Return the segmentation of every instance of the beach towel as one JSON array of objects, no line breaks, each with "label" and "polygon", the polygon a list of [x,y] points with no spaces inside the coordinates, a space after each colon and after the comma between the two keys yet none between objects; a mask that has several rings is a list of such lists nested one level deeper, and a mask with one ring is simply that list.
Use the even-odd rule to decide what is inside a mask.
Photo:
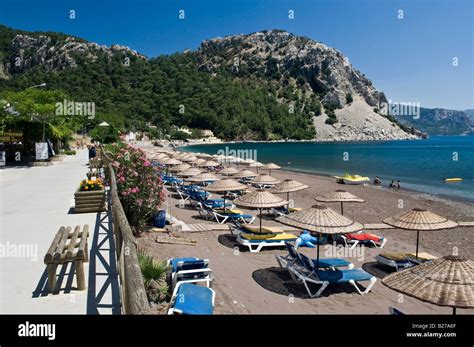
[{"label": "beach towel", "polygon": [[365,234],[350,234],[344,235],[348,238],[347,239],[358,241],[368,241],[381,242],[381,238],[380,237],[373,234],[363,233]]}]

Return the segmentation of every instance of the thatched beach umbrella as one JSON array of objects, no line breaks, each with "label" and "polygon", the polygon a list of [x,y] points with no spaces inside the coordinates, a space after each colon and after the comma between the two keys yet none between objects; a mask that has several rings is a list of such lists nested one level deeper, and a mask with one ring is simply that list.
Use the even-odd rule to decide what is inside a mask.
[{"label": "thatched beach umbrella", "polygon": [[207,161],[204,159],[197,159],[191,162],[192,165],[197,167],[201,164]]},{"label": "thatched beach umbrella", "polygon": [[192,162],[197,159],[197,157],[193,155],[188,155],[181,157],[181,161],[186,162]]},{"label": "thatched beach umbrella", "polygon": [[183,171],[177,173],[176,176],[183,177],[189,177],[197,175],[201,173],[202,172],[200,169],[194,168],[190,168]]},{"label": "thatched beach umbrella", "polygon": [[[363,229],[363,225],[353,221],[322,204],[317,204],[308,209],[300,211],[287,215],[283,215],[277,218],[276,220],[282,223],[315,233],[332,235],[337,234],[343,234],[356,232]],[[318,239],[317,250],[317,260],[316,267],[319,268],[319,253],[320,243]]]},{"label": "thatched beach umbrella", "polygon": [[267,191],[263,190],[259,190],[257,191],[251,192],[239,197],[234,200],[234,205],[250,208],[255,208],[259,210],[260,214],[260,234],[262,231],[262,209],[274,208],[275,207],[280,207],[288,204],[288,201],[284,200],[277,196]]},{"label": "thatched beach umbrella", "polygon": [[278,165],[272,162],[271,162],[266,164],[261,168],[268,170],[269,170],[269,175],[271,175],[271,170],[277,170],[282,168]]},{"label": "thatched beach umbrella", "polygon": [[249,168],[255,168],[257,169],[257,173],[259,172],[259,168],[266,166],[263,163],[256,161],[253,162],[248,164]]},{"label": "thatched beach umbrella", "polygon": [[237,173],[232,175],[231,177],[234,178],[249,178],[258,176],[259,175],[254,172],[249,170],[242,170]]},{"label": "thatched beach umbrella", "polygon": [[256,162],[255,160],[251,159],[243,159],[242,161],[241,159],[241,164],[245,165],[249,165]]},{"label": "thatched beach umbrella", "polygon": [[286,179],[279,183],[278,183],[268,191],[272,193],[278,194],[283,193],[287,193],[287,200],[289,200],[289,193],[298,191],[309,188],[309,186],[307,185],[291,179]]},{"label": "thatched beach umbrella", "polygon": [[239,172],[236,168],[232,167],[228,167],[223,169],[222,170],[218,172],[223,175],[228,176],[235,174]]},{"label": "thatched beach umbrella", "polygon": [[181,161],[175,158],[171,158],[163,162],[166,166],[171,166],[178,165],[182,163]]},{"label": "thatched beach umbrella", "polygon": [[215,167],[220,165],[221,164],[216,161],[212,160],[208,160],[204,162],[201,162],[203,163],[196,165],[199,167]]},{"label": "thatched beach umbrella", "polygon": [[454,228],[458,226],[458,223],[454,222],[427,210],[419,208],[415,208],[397,216],[384,219],[384,223],[400,229],[411,230],[417,231],[416,252],[416,258],[418,258],[419,238],[419,231],[430,231]]},{"label": "thatched beach umbrella", "polygon": [[251,180],[251,183],[257,185],[257,186],[270,185],[274,185],[280,182],[280,181],[269,175],[263,174],[261,174]]},{"label": "thatched beach umbrella", "polygon": [[388,287],[396,291],[418,299],[427,302],[440,306],[447,306],[453,308],[453,314],[456,314],[456,308],[474,308],[474,262],[464,257],[454,256],[445,256],[445,257],[421,264],[389,275],[383,279],[382,283]]},{"label": "thatched beach umbrella", "polygon": [[164,155],[162,156],[157,156],[154,161],[155,161],[161,164],[165,164],[163,163],[170,159],[168,156]]},{"label": "thatched beach umbrella", "polygon": [[344,190],[336,190],[336,191],[326,194],[322,196],[318,196],[314,198],[316,201],[323,202],[340,202],[341,206],[341,212],[342,216],[344,214],[343,203],[346,202],[354,202],[361,203],[365,202],[364,200],[359,198],[353,194],[348,192]]},{"label": "thatched beach umbrella", "polygon": [[215,175],[211,173],[206,173],[201,173],[191,177],[185,180],[192,182],[200,182],[217,181],[221,179]]},{"label": "thatched beach umbrella", "polygon": [[205,153],[199,153],[197,156],[200,158],[204,159],[208,160],[206,159],[212,158],[212,155]]},{"label": "thatched beach umbrella", "polygon": [[[204,188],[207,191],[212,192],[225,193],[235,191],[239,191],[246,190],[247,186],[233,179],[230,178],[226,178],[212,183],[208,186]],[[226,198],[224,194],[224,211],[226,208]]]},{"label": "thatched beach umbrella", "polygon": [[173,172],[180,172],[189,169],[191,167],[190,165],[186,163],[182,163],[182,164],[177,165],[169,169],[171,170],[168,171]]}]

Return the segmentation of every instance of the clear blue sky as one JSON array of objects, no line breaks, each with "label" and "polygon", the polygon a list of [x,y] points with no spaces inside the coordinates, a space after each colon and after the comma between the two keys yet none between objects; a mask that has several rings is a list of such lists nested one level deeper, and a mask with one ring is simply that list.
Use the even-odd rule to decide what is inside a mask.
[{"label": "clear blue sky", "polygon": [[[196,49],[202,40],[215,37],[275,28],[282,29],[320,41],[339,50],[349,58],[353,65],[367,75],[379,90],[384,91],[391,100],[403,102],[420,102],[422,106],[459,109],[474,108],[474,87],[473,0],[207,0],[0,0],[0,23],[16,28],[26,30],[59,31],[74,35],[102,44],[120,44],[129,46],[150,57],[180,51],[186,48]],[[76,20],[69,19],[69,9],[76,10]],[[182,21],[178,17],[179,9],[184,9],[186,18]],[[293,20],[288,19],[288,10],[294,10],[295,16]],[[398,10],[404,10],[404,19],[397,19]],[[452,60],[456,56],[460,64],[456,67],[452,67]]]}]

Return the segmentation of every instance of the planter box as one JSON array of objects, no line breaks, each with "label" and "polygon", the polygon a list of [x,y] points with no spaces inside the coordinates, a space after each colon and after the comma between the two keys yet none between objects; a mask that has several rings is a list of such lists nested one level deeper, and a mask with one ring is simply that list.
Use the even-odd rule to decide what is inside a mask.
[{"label": "planter box", "polygon": [[105,191],[103,188],[102,190],[90,191],[82,191],[76,190],[74,195],[75,199],[75,213],[84,213],[101,212],[106,210],[105,195]]}]

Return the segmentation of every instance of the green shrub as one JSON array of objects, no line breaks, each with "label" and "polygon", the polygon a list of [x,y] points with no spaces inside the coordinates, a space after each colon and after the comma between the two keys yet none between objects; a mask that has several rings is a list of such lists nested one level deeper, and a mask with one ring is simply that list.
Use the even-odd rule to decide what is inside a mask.
[{"label": "green shrub", "polygon": [[347,93],[349,94],[346,94],[346,102],[347,104],[351,104],[353,102],[353,98],[351,93]]},{"label": "green shrub", "polygon": [[66,155],[76,155],[76,151],[74,150],[64,150],[62,153]]},{"label": "green shrub", "polygon": [[169,289],[166,280],[168,269],[165,261],[155,261],[153,257],[145,251],[139,250],[137,254],[138,260],[147,294],[149,301],[158,302],[164,302],[168,297],[168,291]]},{"label": "green shrub", "polygon": [[152,280],[158,282],[166,278],[167,269],[166,262],[163,261],[159,262],[154,260],[153,256],[150,255],[145,251],[138,250],[138,258],[139,264],[142,274],[146,288]]}]

